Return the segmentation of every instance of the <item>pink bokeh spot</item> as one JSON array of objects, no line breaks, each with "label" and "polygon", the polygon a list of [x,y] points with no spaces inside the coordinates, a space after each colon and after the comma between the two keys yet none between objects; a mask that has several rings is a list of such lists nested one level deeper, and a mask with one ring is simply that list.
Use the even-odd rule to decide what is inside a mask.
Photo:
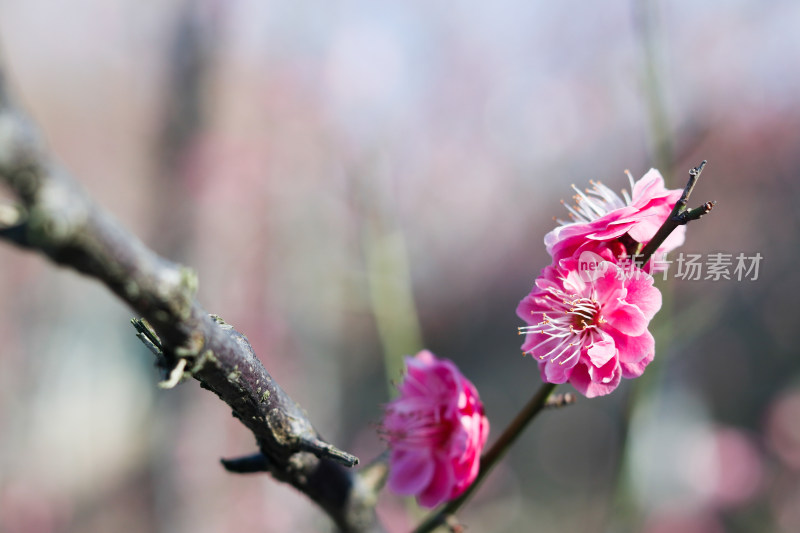
[{"label": "pink bokeh spot", "polygon": [[713,502],[720,508],[733,508],[747,504],[755,498],[762,488],[764,473],[761,455],[755,442],[749,435],[737,429],[730,427],[718,429],[713,436],[717,462],[717,477],[712,496]]},{"label": "pink bokeh spot", "polygon": [[[626,236],[639,243],[645,244],[649,242],[666,219],[683,191],[679,189],[666,189],[663,178],[657,170],[651,169],[639,180],[634,183],[631,177],[632,197],[624,191],[622,197],[601,183],[593,183],[593,188],[583,193],[576,188],[576,207],[567,206],[571,222],[560,221],[562,225],[548,233],[544,240],[548,252],[553,258],[554,263],[585,251],[594,252],[611,261],[616,261],[632,253],[623,241]],[[655,253],[655,257],[659,258],[684,243],[686,227],[681,225],[668,237]]]},{"label": "pink bokeh spot", "polygon": [[796,471],[800,471],[800,426],[797,422],[800,418],[800,390],[790,390],[779,395],[773,402],[769,408],[766,427],[767,444],[784,466]]},{"label": "pink bokeh spot", "polygon": [[676,508],[664,505],[658,508],[648,516],[641,530],[644,533],[725,533],[725,527],[714,513],[706,509],[699,509]]},{"label": "pink bokeh spot", "polygon": [[398,388],[400,395],[386,406],[382,429],[391,450],[390,456],[388,486],[394,492],[404,495],[414,495],[421,506],[430,508],[457,497],[465,491],[477,476],[480,464],[480,455],[488,437],[489,425],[476,389],[451,361],[437,359],[431,352],[424,350],[415,356],[406,358],[407,374]]},{"label": "pink bokeh spot", "polygon": [[651,319],[661,306],[661,294],[653,285],[653,277],[639,269],[623,270],[610,261],[603,261],[595,276],[587,278],[580,270],[577,258],[569,258],[547,267],[536,281],[532,291],[518,304],[517,315],[530,325],[519,329],[526,337],[522,347],[523,353],[532,355],[538,362],[542,380],[552,383],[570,383],[581,393],[588,397],[601,396],[610,393],[619,385],[621,378],[631,379],[640,376],[654,356],[654,340],[647,328]]}]

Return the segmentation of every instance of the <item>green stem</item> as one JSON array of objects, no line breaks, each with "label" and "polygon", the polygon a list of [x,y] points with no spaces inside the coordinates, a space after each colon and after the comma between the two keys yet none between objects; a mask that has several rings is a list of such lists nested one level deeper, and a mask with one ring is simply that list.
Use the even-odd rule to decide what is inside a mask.
[{"label": "green stem", "polygon": [[505,454],[531,421],[539,414],[546,405],[548,399],[556,387],[556,384],[548,383],[543,383],[534,395],[502,433],[495,443],[481,458],[479,474],[469,488],[457,498],[449,502],[438,511],[432,514],[416,529],[414,533],[424,533],[432,531],[437,527],[446,523],[449,517],[453,515],[470,496],[495,465]]},{"label": "green stem", "polygon": [[641,73],[643,92],[648,114],[651,149],[655,160],[655,167],[661,169],[668,183],[671,181],[674,167],[673,144],[663,88],[663,63],[660,59],[663,41],[660,37],[661,26],[658,19],[658,0],[637,0],[633,4],[634,25],[636,29],[642,54],[642,69]]}]

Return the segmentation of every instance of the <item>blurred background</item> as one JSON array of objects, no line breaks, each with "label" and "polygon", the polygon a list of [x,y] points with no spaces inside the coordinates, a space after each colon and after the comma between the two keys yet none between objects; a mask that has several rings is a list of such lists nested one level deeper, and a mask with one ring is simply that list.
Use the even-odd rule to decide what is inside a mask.
[{"label": "blurred background", "polygon": [[[565,212],[558,200],[594,178],[618,190],[628,185],[623,169],[639,177],[651,167],[660,168],[672,187],[683,187],[689,167],[710,160],[691,203],[718,201],[713,213],[689,227],[683,252],[762,255],[757,280],[659,281],[666,303],[651,326],[657,337],[656,360],[641,380],[623,383],[614,394],[541,415],[460,516],[471,532],[800,532],[800,360],[797,339],[800,280],[797,276],[800,184],[800,3],[791,1],[639,0],[599,2],[258,1],[0,0],[0,52],[22,102],[37,120],[55,152],[94,197],[154,249],[199,271],[201,303],[247,335],[270,373],[303,406],[325,437],[367,462],[384,448],[374,429],[401,371],[403,356],[424,347],[455,361],[479,389],[496,436],[540,384],[537,366],[520,355],[515,308],[548,260],[541,238]],[[180,533],[326,531],[329,521],[305,497],[265,476],[229,476],[217,459],[254,451],[254,440],[222,403],[191,380],[172,391],[159,390],[152,357],[134,337],[128,310],[100,285],[3,244],[0,248],[0,533],[169,532]],[[390,532],[406,531],[423,515],[405,500],[384,493],[378,510]]]}]

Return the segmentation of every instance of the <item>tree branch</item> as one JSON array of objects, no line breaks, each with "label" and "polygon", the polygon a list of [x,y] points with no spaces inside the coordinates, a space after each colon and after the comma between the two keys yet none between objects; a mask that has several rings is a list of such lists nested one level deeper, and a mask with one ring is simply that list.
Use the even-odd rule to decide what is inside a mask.
[{"label": "tree branch", "polygon": [[37,250],[56,263],[100,280],[144,319],[134,321],[139,337],[156,356],[167,377],[163,385],[174,385],[186,374],[196,379],[231,407],[234,415],[254,434],[263,461],[259,463],[278,480],[285,481],[306,494],[326,511],[343,532],[380,531],[374,512],[376,488],[342,465],[353,466],[359,459],[325,442],[310,423],[306,412],[281,389],[257,358],[245,336],[207,312],[196,301],[197,278],[193,271],[158,256],[96,205],[50,154],[35,126],[13,101],[0,65],[0,177],[18,197],[21,205],[0,205],[0,237],[19,246]]}]

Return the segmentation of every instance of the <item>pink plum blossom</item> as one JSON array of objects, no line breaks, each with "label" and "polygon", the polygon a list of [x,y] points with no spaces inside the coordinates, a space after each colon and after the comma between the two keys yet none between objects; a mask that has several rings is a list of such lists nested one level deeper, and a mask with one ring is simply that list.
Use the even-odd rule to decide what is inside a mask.
[{"label": "pink plum blossom", "polygon": [[[663,178],[656,169],[651,169],[636,183],[628,172],[632,193],[631,197],[624,189],[621,197],[612,190],[599,182],[592,182],[593,187],[584,193],[573,185],[577,194],[574,198],[578,204],[574,207],[566,205],[572,222],[560,221],[561,225],[547,234],[544,239],[547,250],[553,258],[554,263],[585,251],[597,253],[614,262],[634,253],[637,243],[646,244],[655,234],[666,219],[682,193],[681,189],[666,190]],[[664,242],[655,253],[655,258],[661,258],[665,254],[684,243],[686,226],[679,226]]]},{"label": "pink plum blossom", "polygon": [[601,396],[609,393],[617,387],[621,378],[634,378],[641,375],[654,356],[654,338],[648,330],[649,322],[661,306],[661,294],[653,285],[653,277],[639,269],[624,270],[612,262],[600,260],[591,276],[579,269],[579,260],[571,257],[547,267],[536,281],[531,293],[522,300],[517,308],[517,315],[530,325],[520,328],[520,334],[526,335],[522,348],[524,354],[532,354],[538,363],[542,380],[552,383],[564,383],[568,381],[581,393],[588,397]]},{"label": "pink plum blossom", "polygon": [[386,406],[382,428],[391,450],[389,468],[388,486],[394,492],[405,495],[416,495],[419,505],[430,508],[455,498],[465,491],[477,476],[480,464],[480,455],[488,437],[489,425],[476,389],[451,361],[438,359],[429,351],[423,350],[414,357],[406,357],[407,373],[399,388],[399,396]]}]

